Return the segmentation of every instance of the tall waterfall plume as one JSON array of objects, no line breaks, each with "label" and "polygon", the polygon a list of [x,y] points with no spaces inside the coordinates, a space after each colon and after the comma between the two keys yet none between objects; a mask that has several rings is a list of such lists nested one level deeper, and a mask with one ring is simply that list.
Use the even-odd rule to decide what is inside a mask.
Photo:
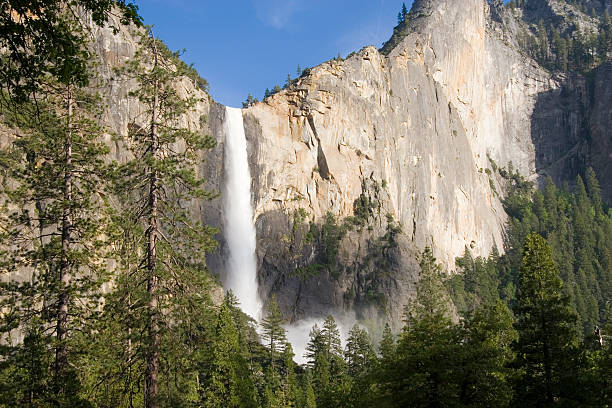
[{"label": "tall waterfall plume", "polygon": [[262,305],[258,293],[257,270],[255,250],[256,246],[256,236],[251,198],[251,179],[248,161],[246,140],[241,109],[226,107],[224,128],[226,136],[225,147],[225,171],[224,214],[225,220],[224,233],[229,249],[229,257],[226,270],[225,287],[232,290],[240,302],[243,311],[252,317],[259,319]]}]

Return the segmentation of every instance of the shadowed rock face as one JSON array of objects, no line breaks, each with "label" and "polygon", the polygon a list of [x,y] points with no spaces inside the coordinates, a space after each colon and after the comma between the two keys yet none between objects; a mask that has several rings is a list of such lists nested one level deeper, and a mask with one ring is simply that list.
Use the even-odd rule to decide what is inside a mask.
[{"label": "shadowed rock face", "polygon": [[593,167],[599,179],[601,185],[603,198],[608,204],[612,203],[612,61],[608,61],[594,71],[594,75],[592,85],[589,89],[591,90],[591,96],[589,99],[589,108],[588,112],[589,128],[588,136],[589,144],[589,155],[586,163]]},{"label": "shadowed rock face", "polygon": [[536,107],[531,119],[531,135],[536,151],[536,169],[539,177],[551,176],[556,183],[560,184],[566,181],[572,186],[578,175],[583,176],[589,166],[593,167],[600,181],[604,200],[612,203],[612,62],[608,61],[597,68],[587,77],[580,75],[570,75],[560,79],[561,86],[538,95]]},{"label": "shadowed rock face", "polygon": [[606,9],[609,13],[612,9],[612,0],[580,0],[580,4],[584,5],[585,10],[589,12],[593,10],[598,14],[602,15]]}]

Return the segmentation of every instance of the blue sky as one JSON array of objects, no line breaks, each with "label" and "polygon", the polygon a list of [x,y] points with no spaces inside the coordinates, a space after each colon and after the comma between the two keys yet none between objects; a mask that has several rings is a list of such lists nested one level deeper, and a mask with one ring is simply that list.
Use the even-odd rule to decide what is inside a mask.
[{"label": "blue sky", "polygon": [[[339,54],[343,56],[366,45],[374,45],[378,47],[391,36],[403,1],[389,0],[250,0],[229,1],[208,0],[136,0],[145,23],[154,26],[154,34],[164,40],[171,50],[187,49],[182,58],[188,63],[193,63],[200,75],[209,81],[211,94],[219,103],[239,107],[249,93],[261,99],[266,88],[272,89],[276,83],[282,87],[289,73],[295,78],[298,64],[303,68],[317,65]],[[409,9],[412,1],[406,1]]]}]

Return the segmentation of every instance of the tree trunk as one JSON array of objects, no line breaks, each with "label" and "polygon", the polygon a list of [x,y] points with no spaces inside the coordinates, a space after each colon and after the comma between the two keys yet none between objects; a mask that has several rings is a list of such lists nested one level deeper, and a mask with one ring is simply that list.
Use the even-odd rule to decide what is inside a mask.
[{"label": "tree trunk", "polygon": [[540,310],[540,315],[542,327],[543,345],[544,370],[545,372],[545,383],[546,399],[548,403],[552,404],[554,403],[552,372],[551,362],[551,358],[549,344],[549,336],[546,319],[544,314],[544,310]]},{"label": "tree trunk", "polygon": [[71,141],[72,137],[71,122],[73,111],[72,89],[69,87],[67,102],[67,125],[64,150],[65,152],[64,189],[64,205],[62,217],[61,230],[61,254],[59,274],[59,292],[57,314],[56,338],[58,343],[56,349],[55,373],[59,378],[68,365],[67,356],[67,350],[65,342],[67,334],[68,322],[69,286],[71,280],[69,266],[68,253],[70,248],[71,234],[72,227],[70,210],[69,206],[72,200],[72,187],[73,182],[72,171],[72,146]]},{"label": "tree trunk", "polygon": [[[147,354],[145,377],[145,408],[157,408],[159,360],[160,354],[159,316],[157,295],[158,279],[156,268],[156,245],[158,233],[158,177],[156,169],[151,169],[149,181],[149,192],[148,203],[150,211],[148,230],[147,263],[148,280],[147,285],[147,290],[149,298],[148,309],[148,325],[149,347]],[[157,156],[158,145],[156,123],[156,117],[159,103],[158,92],[156,88],[152,109],[150,136],[151,154],[154,160]],[[155,65],[157,62],[157,55],[155,55]]]}]

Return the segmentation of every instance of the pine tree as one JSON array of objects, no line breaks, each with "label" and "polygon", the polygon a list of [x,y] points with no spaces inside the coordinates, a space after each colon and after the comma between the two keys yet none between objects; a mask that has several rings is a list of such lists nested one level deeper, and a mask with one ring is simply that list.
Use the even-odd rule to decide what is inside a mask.
[{"label": "pine tree", "polygon": [[311,369],[315,369],[316,365],[316,359],[319,353],[323,350],[323,346],[321,334],[321,330],[316,323],[315,323],[311,329],[309,335],[309,341],[306,347],[305,352],[305,356],[308,360],[308,367]]},{"label": "pine tree", "polygon": [[349,334],[344,354],[345,361],[347,365],[347,371],[348,375],[356,378],[363,375],[372,367],[376,357],[372,343],[366,330],[361,328],[357,325],[354,325]]},{"label": "pine tree", "polygon": [[576,193],[573,217],[574,232],[575,236],[574,241],[574,252],[575,256],[574,275],[577,286],[579,290],[578,295],[577,304],[583,327],[583,332],[589,332],[599,321],[599,309],[597,299],[600,295],[596,277],[597,273],[595,267],[596,255],[595,250],[596,246],[594,210],[582,179],[579,175],[576,184],[577,193]]},{"label": "pine tree", "polygon": [[[30,345],[54,347],[53,366],[39,367],[48,377],[52,374],[54,386],[51,396],[62,403],[78,404],[78,373],[75,369],[79,351],[74,344],[76,333],[89,333],[99,299],[98,290],[106,277],[104,258],[106,228],[108,221],[106,197],[107,169],[103,159],[108,151],[101,141],[103,130],[96,122],[100,102],[94,94],[80,88],[78,78],[65,77],[63,84],[48,77],[38,103],[21,103],[15,111],[4,110],[4,120],[19,130],[20,135],[3,155],[6,200],[2,206],[2,260],[0,266],[4,275],[11,278],[1,284],[2,292],[0,306],[3,310],[1,330],[10,336],[15,329],[25,332],[31,341],[18,345],[17,349]],[[17,353],[39,353],[40,349],[22,349]],[[41,361],[50,361],[40,355]]]},{"label": "pine tree", "polygon": [[421,271],[417,289],[416,298],[409,302],[405,311],[405,325],[398,342],[394,361],[385,371],[385,383],[380,385],[386,395],[393,396],[396,406],[449,406],[457,403],[460,391],[457,382],[457,373],[452,371],[461,355],[461,344],[462,332],[458,326],[453,325],[449,307],[449,300],[441,278],[441,267],[433,256],[431,249],[427,247],[422,253],[420,263]]},{"label": "pine tree", "polygon": [[461,357],[459,365],[453,368],[460,380],[460,392],[459,396],[462,406],[479,407],[508,407],[512,400],[513,391],[512,387],[516,372],[510,367],[516,357],[511,347],[518,337],[513,325],[514,320],[511,311],[499,299],[494,304],[484,306],[472,313],[468,313],[462,322],[463,336],[461,343]]},{"label": "pine tree", "polygon": [[300,401],[299,408],[317,408],[316,399],[316,395],[313,388],[312,371],[308,368],[302,376],[302,393],[303,397]]},{"label": "pine tree", "polygon": [[601,189],[596,175],[591,166],[587,170],[586,178],[588,194],[590,200],[595,211],[597,215],[601,215],[603,212],[602,200],[601,195]]},{"label": "pine tree", "polygon": [[271,366],[269,366],[265,369],[264,378],[264,389],[262,401],[262,406],[265,408],[283,408],[285,399],[284,390],[281,386],[279,374],[275,372]]},{"label": "pine tree", "polygon": [[[330,387],[330,379],[329,354],[320,328],[315,324],[310,332],[310,339],[306,349],[306,356],[308,359],[308,367],[312,370],[313,376],[312,380],[313,386],[318,391],[317,396],[326,388]],[[319,400],[317,397],[317,403]]]},{"label": "pine tree", "polygon": [[268,301],[266,317],[263,318],[261,323],[262,329],[262,336],[269,349],[270,357],[270,363],[273,371],[275,366],[275,361],[283,350],[283,348],[286,342],[286,331],[283,327],[284,321],[279,308],[274,297]]},{"label": "pine tree", "polygon": [[563,284],[556,265],[553,260],[551,249],[541,236],[534,233],[527,236],[519,279],[519,290],[516,328],[519,334],[517,349],[518,361],[523,374],[518,387],[518,400],[525,406],[553,405],[560,399],[567,398],[567,392],[571,390],[570,384],[575,372],[572,366],[577,340],[575,325],[576,316],[570,310],[568,300],[563,294]]},{"label": "pine tree", "polygon": [[[610,220],[599,207],[600,200],[599,187],[595,175],[587,171],[586,187],[581,177],[576,179],[576,193],[570,193],[569,188],[557,189],[550,178],[545,183],[543,194],[531,189],[525,197],[520,191],[511,192],[504,200],[505,206],[512,215],[507,241],[507,250],[505,255],[499,258],[498,267],[501,272],[500,295],[514,307],[515,297],[505,289],[517,285],[525,239],[529,232],[537,232],[544,236],[552,249],[554,261],[558,264],[560,276],[564,282],[563,290],[570,300],[570,306],[577,314],[583,335],[589,336],[593,327],[603,319],[605,299],[609,297],[612,278],[610,271],[612,256],[610,241],[612,226]],[[458,293],[452,292],[459,308],[462,304]],[[451,288],[460,287],[456,283],[458,278],[454,276],[451,280]]]},{"label": "pine tree", "polygon": [[344,379],[344,362],[342,358],[342,352],[340,336],[338,328],[333,317],[330,315],[326,319],[321,329],[315,324],[310,334],[310,340],[306,348],[309,361],[309,366],[313,371],[313,383],[316,390],[317,404],[318,408],[339,406],[345,396],[343,392]]},{"label": "pine tree", "polygon": [[41,331],[41,326],[34,322],[30,324],[32,328],[24,328],[23,344],[18,347],[3,346],[4,350],[2,350],[3,359],[0,363],[0,406],[4,407],[21,406],[48,406],[56,399],[54,389],[53,378],[50,373],[53,362],[52,344],[48,335]]},{"label": "pine tree", "polygon": [[337,325],[333,316],[329,315],[325,320],[322,327],[321,332],[321,336],[323,343],[324,348],[323,351],[328,358],[341,358],[342,354],[342,348],[341,344],[340,333]]},{"label": "pine tree", "polygon": [[195,95],[180,96],[175,86],[176,82],[188,76],[185,65],[177,63],[177,55],[169,52],[161,42],[148,33],[141,37],[139,50],[122,71],[127,77],[135,79],[138,87],[130,95],[144,105],[144,111],[131,125],[125,144],[134,157],[117,170],[117,191],[124,205],[118,215],[124,236],[134,240],[133,260],[123,258],[124,274],[131,276],[132,287],[126,291],[132,294],[132,302],[143,310],[133,317],[136,332],[142,334],[134,346],[146,363],[144,375],[145,407],[155,408],[159,405],[160,363],[181,361],[168,356],[180,349],[188,335],[184,330],[199,332],[203,326],[199,316],[208,306],[207,292],[211,281],[205,265],[205,252],[214,249],[213,229],[194,221],[198,217],[188,212],[189,204],[193,199],[210,199],[215,196],[204,189],[204,180],[197,176],[196,168],[200,161],[200,152],[215,145],[211,138],[189,130],[181,125],[181,117],[192,109],[196,101]]},{"label": "pine tree", "polygon": [[349,406],[357,407],[370,405],[368,403],[372,398],[372,394],[369,385],[372,380],[371,376],[376,366],[376,355],[368,333],[365,329],[360,328],[358,325],[354,325],[349,334],[344,354],[348,379],[344,382],[351,387],[345,392]]},{"label": "pine tree", "polygon": [[442,320],[450,320],[450,299],[447,294],[446,289],[442,281],[442,267],[437,262],[430,247],[426,247],[421,255],[419,281],[417,284],[417,294],[415,299],[410,302],[405,311],[405,322],[409,328],[412,319],[419,319],[427,316],[438,317]]},{"label": "pine tree", "polygon": [[65,85],[70,84],[82,87],[87,85],[91,72],[89,65],[90,56],[85,39],[86,27],[79,17],[80,12],[88,13],[89,19],[98,26],[102,26],[108,22],[110,16],[119,11],[122,23],[130,23],[142,24],[135,5],[125,0],[76,0],[68,2],[61,0],[11,0],[2,2],[0,16],[0,47],[4,50],[4,57],[0,61],[0,86],[23,102],[37,92],[45,92],[49,77]]},{"label": "pine tree", "polygon": [[282,357],[284,368],[283,367],[282,386],[284,398],[283,405],[285,407],[297,407],[300,397],[300,393],[297,376],[295,372],[294,353],[291,344],[287,342],[284,346]]},{"label": "pine tree", "polygon": [[554,27],[552,27],[552,42],[554,49],[556,60],[556,68],[562,71],[567,71],[568,54],[566,41],[560,35],[559,31]]},{"label": "pine tree", "polygon": [[[142,330],[142,325],[136,321],[133,310],[143,308],[137,300],[142,294],[133,292],[133,283],[129,275],[119,274],[114,281],[114,289],[105,296],[103,309],[96,322],[96,334],[90,341],[80,346],[89,352],[81,359],[80,363],[87,375],[84,385],[89,392],[89,397],[100,406],[114,406],[121,408],[144,405],[144,396],[142,392],[142,378],[144,371],[144,362],[140,353],[139,330]],[[130,251],[129,247],[116,246],[119,252]]]},{"label": "pine tree", "polygon": [[246,100],[242,104],[242,108],[248,108],[258,102],[259,102],[257,98],[254,98],[252,94],[249,93]]},{"label": "pine tree", "polygon": [[250,407],[257,407],[256,393],[247,364],[242,355],[239,344],[237,332],[233,322],[230,310],[225,301],[219,311],[216,333],[213,349],[213,359],[209,382],[205,389],[205,407],[214,408],[231,407],[235,408]]},{"label": "pine tree", "polygon": [[231,290],[228,290],[224,300],[230,310],[234,324],[238,333],[240,347],[245,358],[248,359],[253,349],[260,346],[260,339],[256,329],[257,324],[256,320],[249,316],[240,309],[238,300]]},{"label": "pine tree", "polygon": [[392,401],[394,400],[393,391],[395,379],[397,378],[397,370],[398,368],[396,354],[396,344],[394,336],[388,323],[386,323],[382,334],[382,338],[379,347],[379,355],[380,355],[376,369],[371,381],[373,389],[369,398],[374,401],[371,405],[375,405],[381,407],[388,407],[393,406]]},{"label": "pine tree", "polygon": [[395,352],[395,340],[390,327],[388,323],[386,323],[382,334],[382,338],[379,347],[379,353],[381,357],[383,364],[392,360]]},{"label": "pine tree", "polygon": [[549,49],[548,36],[546,28],[542,19],[540,19],[538,23],[537,31],[538,37],[538,57],[544,64],[548,64],[549,53]]}]

